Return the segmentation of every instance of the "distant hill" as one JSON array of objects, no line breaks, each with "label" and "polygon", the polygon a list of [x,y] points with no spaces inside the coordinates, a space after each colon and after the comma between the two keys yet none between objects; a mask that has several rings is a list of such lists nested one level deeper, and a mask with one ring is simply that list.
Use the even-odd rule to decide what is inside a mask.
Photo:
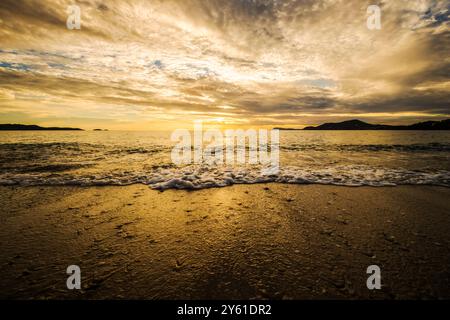
[{"label": "distant hill", "polygon": [[338,123],[326,123],[313,128],[313,126],[305,127],[304,130],[397,130],[401,128],[400,126],[381,125],[377,124],[371,124],[358,120],[351,120]]},{"label": "distant hill", "polygon": [[450,119],[446,119],[448,120],[436,121],[431,121],[423,122],[415,124],[409,126],[410,130],[450,130]]},{"label": "distant hill", "polygon": [[[371,124],[358,120],[352,120],[336,123],[327,123],[314,127],[312,126],[306,127],[302,130],[450,130],[450,119],[439,121],[430,121],[418,123],[410,125],[397,126],[377,124]],[[275,128],[281,130],[296,130],[294,129]]]},{"label": "distant hill", "polygon": [[77,128],[57,127],[43,127],[36,125],[32,125],[12,124],[0,124],[0,130],[4,130],[4,131],[8,130],[17,131],[30,131],[34,130],[39,131],[83,131],[83,129]]}]

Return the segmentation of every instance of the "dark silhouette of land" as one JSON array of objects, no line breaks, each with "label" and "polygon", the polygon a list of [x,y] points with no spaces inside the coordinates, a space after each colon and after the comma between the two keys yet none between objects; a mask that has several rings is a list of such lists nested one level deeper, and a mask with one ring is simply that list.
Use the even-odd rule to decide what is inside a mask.
[{"label": "dark silhouette of land", "polygon": [[410,125],[399,125],[395,126],[391,125],[375,124],[370,124],[356,119],[337,123],[326,123],[315,127],[311,126],[305,127],[304,129],[284,128],[275,128],[273,129],[286,130],[450,130],[450,119],[439,121],[432,121],[422,122]]},{"label": "dark silhouette of land", "polygon": [[84,130],[79,128],[59,127],[43,127],[36,125],[32,125],[12,124],[0,124],[0,130],[11,131],[82,131]]}]

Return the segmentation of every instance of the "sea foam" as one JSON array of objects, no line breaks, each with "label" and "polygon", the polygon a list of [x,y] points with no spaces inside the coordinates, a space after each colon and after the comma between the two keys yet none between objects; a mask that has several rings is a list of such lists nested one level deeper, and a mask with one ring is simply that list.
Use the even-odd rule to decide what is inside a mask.
[{"label": "sea foam", "polygon": [[291,167],[281,167],[277,174],[267,175],[261,174],[261,168],[257,166],[241,168],[217,168],[209,166],[194,165],[181,168],[158,168],[148,173],[126,172],[111,174],[81,174],[73,175],[69,173],[44,173],[40,172],[22,173],[6,173],[0,174],[0,185],[76,185],[85,186],[145,184],[152,188],[160,190],[173,189],[183,189],[192,190],[216,187],[223,187],[238,184],[270,183],[303,184],[321,184],[351,186],[384,186],[407,185],[425,185],[450,186],[450,172],[443,170],[431,172],[414,171],[403,169],[381,168],[373,168],[361,165],[355,166],[338,166],[319,169]]}]

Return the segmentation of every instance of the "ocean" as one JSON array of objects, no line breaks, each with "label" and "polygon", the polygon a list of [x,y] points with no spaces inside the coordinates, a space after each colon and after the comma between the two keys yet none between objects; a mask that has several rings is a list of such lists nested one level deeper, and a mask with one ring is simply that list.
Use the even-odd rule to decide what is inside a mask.
[{"label": "ocean", "polygon": [[176,165],[171,161],[171,152],[175,143],[170,140],[171,132],[100,131],[4,131],[0,134],[0,185],[18,185],[22,186],[37,185],[75,185],[84,186],[145,184],[152,188],[162,190],[171,188],[184,189],[199,189],[213,187],[223,187],[234,184],[245,184],[269,182],[300,184],[322,184],[354,186],[436,185],[450,187],[450,131],[280,131],[280,163],[279,172],[269,175],[261,173],[261,165],[239,164],[218,164],[204,163]]}]

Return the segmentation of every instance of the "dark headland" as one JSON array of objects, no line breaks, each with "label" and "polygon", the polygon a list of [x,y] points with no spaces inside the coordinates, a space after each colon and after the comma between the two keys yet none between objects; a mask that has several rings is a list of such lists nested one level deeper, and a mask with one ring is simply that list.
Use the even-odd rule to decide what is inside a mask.
[{"label": "dark headland", "polygon": [[84,130],[79,128],[59,127],[43,127],[36,125],[32,125],[12,124],[0,124],[0,130],[9,131],[82,131]]},{"label": "dark headland", "polygon": [[360,120],[352,120],[336,123],[326,123],[315,127],[311,126],[305,127],[304,129],[284,128],[275,128],[273,129],[286,130],[450,130],[450,119],[439,121],[432,121],[422,122],[410,125],[395,125],[371,124],[364,122]]}]

